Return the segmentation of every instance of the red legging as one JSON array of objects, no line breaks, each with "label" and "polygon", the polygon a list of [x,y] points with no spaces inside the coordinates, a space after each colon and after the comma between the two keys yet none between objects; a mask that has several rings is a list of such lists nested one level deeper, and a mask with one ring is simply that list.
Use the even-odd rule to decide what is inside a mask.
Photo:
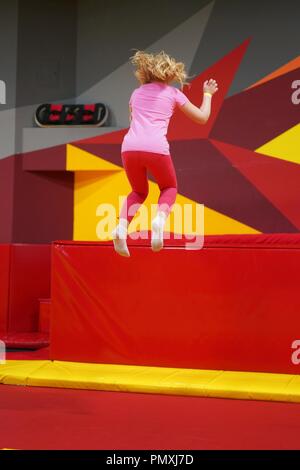
[{"label": "red legging", "polygon": [[121,153],[124,168],[130,184],[132,188],[132,192],[127,197],[121,209],[120,218],[123,218],[130,222],[141,204],[144,202],[148,194],[148,185],[147,170],[151,173],[160,188],[160,195],[158,203],[158,210],[165,212],[168,216],[175,201],[177,192],[177,182],[176,175],[172,160],[170,155],[155,153],[144,151],[125,151]]}]

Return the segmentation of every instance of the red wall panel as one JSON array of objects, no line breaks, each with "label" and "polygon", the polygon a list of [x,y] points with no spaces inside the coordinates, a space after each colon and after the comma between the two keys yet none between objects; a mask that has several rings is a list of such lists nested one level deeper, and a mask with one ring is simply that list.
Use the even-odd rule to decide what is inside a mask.
[{"label": "red wall panel", "polygon": [[50,289],[50,269],[51,245],[16,244],[11,246],[10,290],[9,291],[9,316],[8,327],[10,332],[29,332],[38,331],[39,311],[39,298],[45,298],[49,297]]},{"label": "red wall panel", "polygon": [[4,245],[0,245],[0,332],[6,332],[8,327],[8,308],[9,286],[10,259],[10,245],[2,244]]},{"label": "red wall panel", "polygon": [[0,159],[0,243],[4,243],[7,244],[12,242],[13,234],[13,220],[14,198],[14,190],[15,186],[14,182],[15,168],[15,156],[10,156],[6,158]]},{"label": "red wall panel", "polygon": [[[16,243],[39,244],[47,244],[60,238],[72,239],[73,235],[73,199],[74,173],[65,171],[24,171],[22,166],[23,158],[18,157],[15,162],[14,210],[13,237],[12,241]],[[44,150],[36,151],[43,158]],[[46,154],[50,153],[45,149]],[[62,152],[58,149],[59,154]]]},{"label": "red wall panel", "polygon": [[51,300],[49,299],[39,299],[39,332],[44,333],[49,333],[50,329],[51,308]]},{"label": "red wall panel", "polygon": [[116,255],[110,243],[56,243],[53,247],[52,296],[51,359],[90,362],[213,369],[298,373],[299,367],[291,363],[292,342],[300,336],[300,297],[299,293],[300,277],[300,236],[291,236],[293,243],[280,243],[277,248],[273,237],[269,243],[267,234],[257,237],[259,246],[255,247],[255,237],[250,237],[251,247],[243,242],[234,246],[234,242],[208,244],[201,250],[189,251],[179,246],[167,247],[159,253],[154,253],[146,246],[130,246],[131,257],[127,259]]}]

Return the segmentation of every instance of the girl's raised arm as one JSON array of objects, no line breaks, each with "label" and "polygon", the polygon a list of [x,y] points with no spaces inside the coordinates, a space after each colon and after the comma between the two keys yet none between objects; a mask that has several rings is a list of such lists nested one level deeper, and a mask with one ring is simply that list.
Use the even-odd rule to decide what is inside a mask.
[{"label": "girl's raised arm", "polygon": [[193,121],[201,124],[205,124],[208,120],[210,116],[211,112],[211,100],[213,95],[218,91],[218,87],[217,83],[213,78],[204,82],[203,89],[204,94],[203,95],[203,100],[201,106],[199,108],[189,101],[179,108]]}]

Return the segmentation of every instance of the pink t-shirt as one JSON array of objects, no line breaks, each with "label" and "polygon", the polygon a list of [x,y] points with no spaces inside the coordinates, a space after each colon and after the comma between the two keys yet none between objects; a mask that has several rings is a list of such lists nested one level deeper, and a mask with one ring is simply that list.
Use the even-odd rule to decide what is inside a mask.
[{"label": "pink t-shirt", "polygon": [[160,82],[150,82],[142,85],[134,90],[130,98],[129,104],[132,106],[132,118],[129,130],[124,137],[121,148],[121,152],[133,150],[140,150],[169,155],[169,144],[166,136],[170,119],[176,107],[184,105],[189,100],[183,92],[176,87]]}]

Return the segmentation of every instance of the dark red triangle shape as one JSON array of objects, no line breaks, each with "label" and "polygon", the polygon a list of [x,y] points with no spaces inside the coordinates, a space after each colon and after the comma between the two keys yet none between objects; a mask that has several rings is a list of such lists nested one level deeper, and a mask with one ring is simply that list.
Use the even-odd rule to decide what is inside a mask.
[{"label": "dark red triangle shape", "polygon": [[226,99],[218,116],[214,126],[210,134],[211,138],[253,150],[258,148],[298,123],[300,119],[300,106],[294,105],[291,98],[292,90],[291,85],[293,81],[299,79],[299,68],[288,73],[266,82],[261,85],[244,91]]},{"label": "dark red triangle shape", "polygon": [[196,140],[172,142],[171,151],[177,175],[179,193],[206,206],[264,233],[297,232],[296,228],[248,179],[223,156],[222,152],[206,139],[204,140]]},{"label": "dark red triangle shape", "polygon": [[167,136],[169,140],[177,140],[201,138],[208,137],[222,105],[228,90],[234,78],[236,72],[249,44],[250,39],[246,39],[243,43],[191,81],[189,85],[184,86],[183,91],[192,103],[199,107],[201,104],[203,96],[203,84],[205,80],[212,78],[216,79],[219,85],[219,91],[213,96],[212,108],[212,112],[208,123],[204,125],[197,124],[184,115],[181,110],[176,110],[170,122]]},{"label": "dark red triangle shape", "polygon": [[267,156],[228,144],[212,140],[214,145],[243,176],[257,188],[258,191],[262,194],[299,230],[300,226],[300,166],[294,163]]}]

